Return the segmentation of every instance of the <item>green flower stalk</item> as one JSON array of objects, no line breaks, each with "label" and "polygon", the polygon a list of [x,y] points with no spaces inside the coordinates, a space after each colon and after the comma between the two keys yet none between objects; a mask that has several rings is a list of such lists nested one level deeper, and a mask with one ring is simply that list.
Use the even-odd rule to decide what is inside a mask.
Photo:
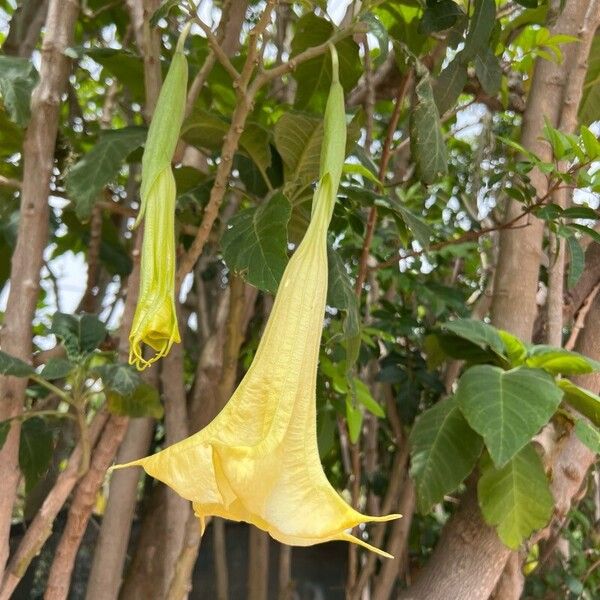
[{"label": "green flower stalk", "polygon": [[327,292],[327,230],[332,215],[345,156],[346,130],[343,91],[337,77],[337,56],[332,46],[333,81],[325,113],[325,133],[321,156],[320,180],[314,195],[311,221],[303,239],[285,269],[268,322],[249,370],[220,414],[205,429],[154,455],[117,467],[142,466],[148,474],[162,481],[191,502],[203,529],[206,516],[215,516],[251,523],[285,544],[304,546],[335,540],[341,540],[361,545],[385,557],[391,556],[349,532],[362,522],[379,522],[399,518],[396,514],[378,516],[364,515],[348,505],[328,481],[319,459],[316,420],[316,379]]},{"label": "green flower stalk", "polygon": [[[161,89],[149,130],[142,160],[141,206],[134,227],[138,226],[141,220],[145,219],[142,249],[139,297],[129,337],[130,349],[129,362],[141,370],[168,353],[173,343],[180,343],[175,304],[175,278],[176,262],[174,222],[176,187],[171,165],[184,116],[188,74],[187,62],[182,48],[190,28],[189,23],[181,34],[167,75]],[[143,355],[143,343],[150,346],[156,353],[147,361]]]}]

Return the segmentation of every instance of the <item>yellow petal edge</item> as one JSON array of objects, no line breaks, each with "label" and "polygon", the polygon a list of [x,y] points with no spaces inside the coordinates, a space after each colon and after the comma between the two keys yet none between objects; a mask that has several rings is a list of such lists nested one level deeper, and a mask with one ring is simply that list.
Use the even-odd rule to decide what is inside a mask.
[{"label": "yellow petal edge", "polygon": [[[387,521],[401,517],[395,514],[378,517],[363,515],[347,504],[326,479],[318,454],[316,419],[316,377],[327,290],[327,230],[335,201],[339,176],[334,188],[330,172],[323,173],[313,199],[313,213],[305,237],[290,260],[280,283],[270,317],[250,368],[224,408],[209,425],[194,435],[154,455],[117,467],[142,466],[148,474],[165,483],[191,502],[203,528],[206,516],[215,516],[250,523],[267,532],[278,541],[291,545],[304,546],[335,540],[354,542],[385,557],[389,554],[350,534],[349,530],[361,523]],[[339,95],[330,95],[326,115],[331,114],[332,97],[339,103]],[[338,120],[344,116],[343,104],[336,106]],[[331,163],[324,148],[321,165]],[[337,57],[333,56],[335,74]],[[345,141],[345,120],[342,134]]]}]

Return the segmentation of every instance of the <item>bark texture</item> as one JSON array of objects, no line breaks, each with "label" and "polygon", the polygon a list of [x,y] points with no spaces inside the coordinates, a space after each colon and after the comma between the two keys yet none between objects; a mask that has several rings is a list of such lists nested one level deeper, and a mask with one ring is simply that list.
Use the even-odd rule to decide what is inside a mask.
[{"label": "bark texture", "polygon": [[[23,149],[23,179],[17,243],[12,257],[10,277],[11,285],[0,338],[0,345],[4,351],[26,361],[31,362],[32,338],[31,325],[39,293],[40,271],[48,235],[48,197],[53,165],[61,99],[67,83],[71,62],[64,51],[73,44],[74,25],[79,11],[79,2],[75,0],[52,0],[49,5],[41,56],[40,81],[31,97],[31,120],[27,129]],[[14,421],[7,439],[0,453],[0,478],[3,488],[0,497],[0,578],[2,576],[9,552],[8,542],[12,511],[20,475],[18,466],[19,428],[18,421]],[[0,422],[21,413],[27,380],[10,377],[0,377]]]}]

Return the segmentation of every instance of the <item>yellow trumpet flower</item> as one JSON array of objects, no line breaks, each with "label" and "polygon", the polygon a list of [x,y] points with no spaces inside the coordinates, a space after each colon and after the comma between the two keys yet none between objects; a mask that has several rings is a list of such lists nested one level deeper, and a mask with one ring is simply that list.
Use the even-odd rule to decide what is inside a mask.
[{"label": "yellow trumpet flower", "polygon": [[342,540],[359,544],[386,557],[391,556],[350,534],[349,530],[362,522],[391,520],[400,517],[396,514],[378,517],[363,515],[347,504],[327,480],[318,455],[316,419],[316,378],[328,282],[326,237],[343,165],[346,133],[344,115],[343,92],[337,77],[337,57],[332,47],[333,80],[325,115],[325,135],[321,158],[321,177],[314,196],[311,220],[304,238],[290,260],[282,278],[267,325],[250,368],[229,401],[218,416],[200,432],[152,456],[116,468],[141,465],[148,474],[164,482],[191,502],[204,530],[204,518],[212,515],[253,524],[284,544],[303,546],[334,540]]},{"label": "yellow trumpet flower", "polygon": [[[144,218],[145,222],[141,261],[139,297],[129,336],[130,349],[129,362],[141,370],[168,353],[173,343],[180,343],[175,304],[175,272],[176,260],[174,222],[176,187],[171,165],[184,115],[188,73],[187,62],[182,48],[190,28],[188,24],[181,34],[167,75],[161,89],[147,137],[142,164],[141,207],[134,228]],[[142,343],[149,345],[156,353],[151,359],[145,360],[142,353]]]}]

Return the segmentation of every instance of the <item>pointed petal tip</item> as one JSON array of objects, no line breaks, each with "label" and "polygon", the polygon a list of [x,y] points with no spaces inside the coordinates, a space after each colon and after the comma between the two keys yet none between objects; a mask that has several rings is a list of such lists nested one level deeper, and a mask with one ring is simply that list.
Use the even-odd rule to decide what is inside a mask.
[{"label": "pointed petal tip", "polygon": [[342,533],[338,539],[359,545],[372,552],[384,558],[394,559],[394,556],[385,551],[378,548],[370,544],[359,538],[347,533]]}]

